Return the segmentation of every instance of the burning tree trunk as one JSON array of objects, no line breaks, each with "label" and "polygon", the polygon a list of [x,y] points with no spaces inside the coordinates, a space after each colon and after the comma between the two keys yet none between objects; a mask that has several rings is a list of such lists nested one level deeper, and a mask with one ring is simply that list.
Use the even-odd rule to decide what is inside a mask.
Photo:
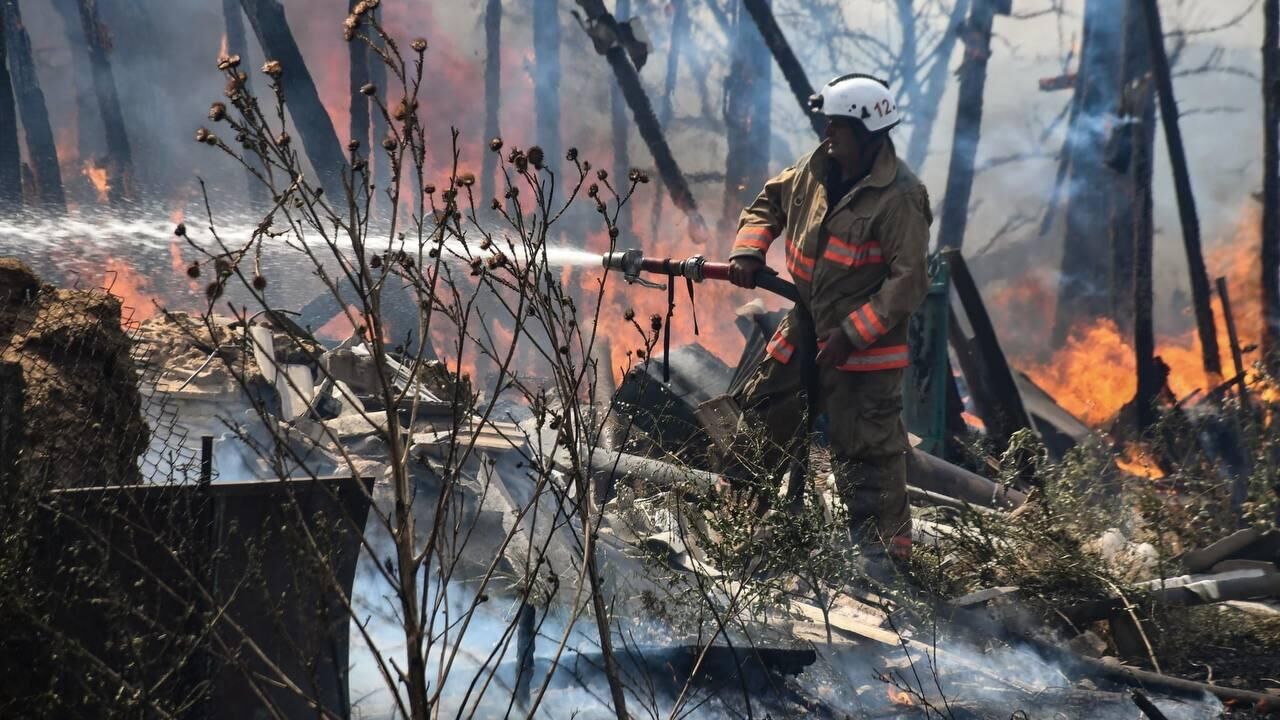
[{"label": "burning tree trunk", "polygon": [[654,160],[658,172],[667,187],[674,205],[686,213],[691,225],[690,230],[698,242],[705,242],[706,226],[698,211],[696,202],[679,166],[667,143],[636,69],[632,64],[623,45],[619,41],[619,27],[614,17],[605,9],[602,0],[576,0],[587,16],[585,28],[599,50],[603,52],[613,71],[623,95],[632,111],[634,121]]},{"label": "burning tree trunk", "polygon": [[[484,17],[484,21],[486,56],[484,74],[485,96],[485,140],[500,137],[499,118],[501,95],[501,31],[503,12],[501,0],[487,0]],[[485,201],[496,196],[495,185],[498,154],[494,152],[483,152],[481,186],[481,199]]]},{"label": "burning tree trunk", "polygon": [[[670,40],[661,109],[659,115],[660,128],[668,128],[672,119],[674,95],[678,72],[680,51],[688,31],[689,19],[685,0],[672,0],[673,14]],[[663,207],[662,178],[657,177],[650,223],[650,237],[657,237]]]},{"label": "burning tree trunk", "polygon": [[905,156],[907,165],[918,172],[925,162],[930,140],[948,75],[949,61],[956,42],[963,29],[963,21],[969,5],[969,0],[956,0],[948,24],[948,28],[936,50],[936,58],[923,85],[917,79],[918,93],[911,97],[910,109],[912,129]]},{"label": "burning tree trunk", "polygon": [[[104,130],[105,152],[109,199],[114,205],[132,197],[132,163],[129,139],[108,55],[111,40],[107,29],[100,19],[96,0],[62,0],[58,6],[65,6],[64,19],[71,25],[73,8],[69,5],[74,2],[74,12],[78,17],[88,56],[93,86]],[[74,35],[68,26],[68,36]]]},{"label": "burning tree trunk", "polygon": [[[771,67],[767,48],[757,26],[739,11],[735,21],[734,55],[726,84],[726,125],[728,145],[723,209],[721,228],[731,232],[743,207],[750,203],[768,178],[770,137]],[[767,7],[771,0],[762,0]]]},{"label": "burning tree trunk", "polygon": [[1263,82],[1264,126],[1262,215],[1261,224],[1261,263],[1264,318],[1263,352],[1264,360],[1273,371],[1280,367],[1280,148],[1278,144],[1280,140],[1280,0],[1264,0]]},{"label": "burning tree trunk", "polygon": [[66,204],[55,143],[43,94],[38,81],[29,37],[23,24],[18,0],[0,0],[9,65],[18,109],[25,136],[32,171],[35,181],[35,194],[40,204],[49,209],[65,211]]},{"label": "burning tree trunk", "polygon": [[[611,119],[613,140],[614,168],[615,187],[621,187],[630,170],[629,152],[628,150],[629,124],[626,117],[626,101],[619,87],[615,85],[611,92]],[[616,224],[627,233],[633,232],[632,205],[628,203],[620,209]],[[631,13],[630,0],[616,0],[616,16],[625,21]]]},{"label": "burning tree trunk", "polygon": [[766,45],[769,49],[787,81],[803,112],[809,119],[816,134],[821,138],[825,128],[825,118],[819,114],[811,113],[809,109],[809,99],[814,93],[814,89],[774,17],[768,0],[743,0],[743,5],[754,21]]},{"label": "burning tree trunk", "polygon": [[[1132,294],[1134,345],[1137,374],[1137,390],[1135,398],[1135,419],[1139,436],[1154,423],[1154,404],[1163,383],[1155,365],[1153,318],[1153,235],[1152,160],[1154,147],[1154,108],[1149,78],[1139,76],[1134,85],[1126,89],[1125,104],[1132,124],[1128,128],[1132,158],[1130,170],[1130,186],[1132,214]],[[1129,14],[1131,21],[1141,22],[1142,10],[1135,1],[1131,6]],[[1138,57],[1139,67],[1145,66]]]},{"label": "burning tree trunk", "polygon": [[990,43],[994,15],[1003,8],[995,7],[999,0],[975,0],[963,31],[964,58],[958,72],[959,82],[956,118],[952,153],[943,203],[938,241],[939,247],[959,250],[962,246],[974,176],[974,166],[980,134],[987,64],[990,56]]},{"label": "burning tree trunk", "polygon": [[[1129,0],[1126,10],[1118,121],[1113,128],[1106,154],[1107,164],[1118,173],[1118,187],[1111,200],[1111,223],[1110,314],[1122,333],[1133,332],[1134,326],[1135,230],[1140,227],[1136,214],[1141,192],[1150,192],[1150,158],[1154,157],[1154,102],[1149,49],[1143,19],[1135,0]],[[1147,177],[1139,177],[1133,160],[1138,144],[1147,164]],[[1151,227],[1151,218],[1145,218],[1145,227]]]},{"label": "burning tree trunk", "polygon": [[[242,11],[239,0],[222,0],[227,51],[229,55],[238,55],[247,62],[248,54],[248,44],[243,21]],[[260,182],[250,171],[246,169],[247,195],[250,203],[254,204],[263,199],[264,189]],[[252,153],[246,153],[245,162],[252,164],[256,164]],[[245,84],[246,92],[250,91],[251,80],[246,80]]]},{"label": "burning tree trunk", "polygon": [[18,139],[17,107],[14,100],[12,83],[7,65],[7,49],[4,35],[0,32],[0,211],[13,211],[20,207],[22,202],[22,182],[21,161]]},{"label": "burning tree trunk", "polygon": [[1199,222],[1189,178],[1186,155],[1180,131],[1177,105],[1174,96],[1169,63],[1164,44],[1160,15],[1156,0],[1142,0],[1154,74],[1160,105],[1160,114],[1164,130],[1173,176],[1189,269],[1193,301],[1205,372],[1213,374],[1222,374],[1214,319],[1211,308],[1209,280],[1201,250]]},{"label": "burning tree trunk", "polygon": [[286,20],[284,9],[277,0],[241,0],[242,7],[267,58],[281,62],[284,69],[279,81],[290,110],[290,115],[302,139],[305,152],[325,191],[334,199],[343,197],[343,174],[347,169],[347,164],[331,120],[320,99],[318,92]]},{"label": "burning tree trunk", "polygon": [[561,34],[557,0],[533,0],[533,38],[535,59],[534,82],[537,133],[536,141],[544,150],[548,165],[553,170],[558,169],[562,160],[560,130],[560,80],[561,76],[560,55]]},{"label": "burning tree trunk", "polygon": [[[1069,174],[1066,181],[1064,251],[1061,263],[1059,297],[1054,330],[1054,345],[1063,343],[1076,323],[1106,316],[1113,304],[1109,298],[1112,254],[1110,250],[1108,226],[1113,201],[1117,193],[1116,174],[1107,164],[1105,154],[1108,120],[1116,110],[1119,94],[1119,71],[1122,61],[1123,21],[1118,22],[1115,4],[1109,0],[1088,0],[1085,7],[1083,37],[1073,105],[1074,112],[1064,152],[1069,158]],[[1125,293],[1132,292],[1126,283]]]}]

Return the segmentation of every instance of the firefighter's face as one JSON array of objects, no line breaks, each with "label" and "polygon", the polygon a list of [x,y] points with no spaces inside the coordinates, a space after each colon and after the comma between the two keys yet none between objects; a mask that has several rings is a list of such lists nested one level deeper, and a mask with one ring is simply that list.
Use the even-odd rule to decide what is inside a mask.
[{"label": "firefighter's face", "polygon": [[829,155],[844,167],[850,167],[857,163],[861,155],[865,143],[859,130],[852,119],[841,116],[830,117],[825,132],[825,136],[829,142]]}]

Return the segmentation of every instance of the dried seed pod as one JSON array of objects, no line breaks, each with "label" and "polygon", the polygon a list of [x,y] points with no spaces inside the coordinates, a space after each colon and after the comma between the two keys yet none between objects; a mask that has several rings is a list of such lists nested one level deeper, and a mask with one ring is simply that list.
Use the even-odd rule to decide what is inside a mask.
[{"label": "dried seed pod", "polygon": [[529,166],[529,162],[526,156],[520,155],[514,160],[514,165],[518,172],[523,173],[527,172]]},{"label": "dried seed pod", "polygon": [[608,234],[611,239],[615,239],[619,237],[620,231],[616,225],[609,227]]},{"label": "dried seed pod", "polygon": [[378,255],[374,255],[370,257],[369,264],[371,268],[376,269],[380,268],[382,265],[382,257]]},{"label": "dried seed pod", "polygon": [[593,183],[588,187],[588,191],[587,193],[588,197],[593,198],[597,197],[599,192],[599,188],[597,184]]},{"label": "dried seed pod", "polygon": [[358,139],[352,139],[348,141],[347,148],[349,152],[355,152],[359,150],[361,144]]},{"label": "dried seed pod", "polygon": [[485,237],[480,241],[479,246],[481,250],[488,250],[492,245],[492,241],[490,237]]},{"label": "dried seed pod", "polygon": [[464,187],[470,187],[474,185],[476,179],[474,174],[469,172],[464,172],[458,176],[458,183]]},{"label": "dried seed pod", "polygon": [[267,287],[267,280],[261,275],[256,274],[251,282],[255,290],[262,291]]},{"label": "dried seed pod", "polygon": [[420,37],[414,39],[411,43],[411,47],[415,52],[422,53],[429,47],[426,39]]},{"label": "dried seed pod", "polygon": [[388,151],[392,151],[396,149],[396,142],[393,138],[389,137],[384,139],[382,143],[383,148]]},{"label": "dried seed pod", "polygon": [[545,153],[541,147],[536,145],[529,148],[527,155],[528,162],[537,169],[542,169],[545,157]]},{"label": "dried seed pod", "polygon": [[583,160],[581,163],[582,170],[585,172],[589,172],[591,168],[591,163],[587,160]]},{"label": "dried seed pod", "polygon": [[193,262],[186,270],[187,276],[193,279],[198,278],[201,273],[200,268],[198,262]]},{"label": "dried seed pod", "polygon": [[291,143],[291,138],[287,132],[281,132],[275,141],[278,146],[282,147],[286,147]]},{"label": "dried seed pod", "polygon": [[226,116],[226,105],[221,102],[215,102],[211,104],[208,114],[209,120],[216,122],[223,120]]},{"label": "dried seed pod", "polygon": [[489,146],[492,152],[498,152],[502,149],[503,145],[503,140],[499,137],[495,137],[490,140]]},{"label": "dried seed pod", "polygon": [[210,282],[206,287],[206,295],[209,300],[217,300],[222,294],[224,289],[222,282],[218,281]]},{"label": "dried seed pod", "polygon": [[500,210],[502,206],[500,201],[496,198],[493,198],[491,202],[491,209],[495,211]]},{"label": "dried seed pod", "polygon": [[641,184],[645,184],[649,183],[650,179],[649,175],[642,171],[639,174],[638,179]]},{"label": "dried seed pod", "polygon": [[430,195],[435,194],[436,188],[433,184],[426,184],[423,189],[423,190],[426,195]]},{"label": "dried seed pod", "polygon": [[210,135],[209,131],[205,128],[202,127],[197,129],[194,136],[196,141],[202,143],[207,142]]},{"label": "dried seed pod", "polygon": [[398,121],[402,121],[408,116],[409,105],[402,98],[394,107],[391,114],[393,118]]},{"label": "dried seed pod", "polygon": [[631,308],[625,309],[623,314],[624,320],[629,322],[634,321],[635,315],[635,311]]},{"label": "dried seed pod", "polygon": [[647,352],[643,349],[636,349],[635,353],[638,359],[645,360]]},{"label": "dried seed pod", "polygon": [[266,74],[274,79],[278,79],[282,75],[283,69],[281,63],[277,60],[268,60],[262,67],[262,72]]},{"label": "dried seed pod", "polygon": [[578,152],[577,148],[571,147],[566,153],[566,160],[571,162],[576,161],[578,156]]},{"label": "dried seed pod", "polygon": [[597,178],[601,181],[605,181],[608,177],[608,171],[602,168],[596,172]]},{"label": "dried seed pod", "polygon": [[377,88],[374,84],[370,83],[366,83],[360,87],[360,93],[366,96],[371,96],[375,94],[377,90]]},{"label": "dried seed pod", "polygon": [[511,199],[516,199],[519,195],[519,191],[518,187],[512,187],[508,188],[505,194],[506,198]]},{"label": "dried seed pod", "polygon": [[187,231],[184,223],[178,222],[174,230],[174,235],[181,237],[185,236]]},{"label": "dried seed pod", "polygon": [[660,331],[662,327],[663,319],[659,314],[655,313],[650,315],[650,326],[653,331],[656,332]]},{"label": "dried seed pod", "polygon": [[630,182],[635,183],[639,181],[640,171],[636,169],[631,169],[628,174],[628,178]]}]

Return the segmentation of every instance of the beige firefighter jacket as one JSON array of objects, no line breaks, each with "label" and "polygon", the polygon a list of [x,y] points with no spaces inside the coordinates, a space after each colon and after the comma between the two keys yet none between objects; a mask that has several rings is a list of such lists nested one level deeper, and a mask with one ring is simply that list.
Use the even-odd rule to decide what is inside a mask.
[{"label": "beige firefighter jacket", "polygon": [[[854,186],[845,197],[837,199],[834,211],[827,218],[828,202],[824,185],[829,159],[825,140],[817,149],[766,183],[763,191],[742,214],[731,257],[749,256],[764,260],[773,240],[785,235],[785,262],[812,317],[818,339],[824,338],[833,328],[841,327],[856,349],[839,369],[853,372],[904,368],[908,363],[907,335],[909,315],[921,304],[928,290],[927,252],[932,215],[926,188],[898,158],[891,142],[884,143],[869,174]],[[790,318],[782,323],[767,347],[770,356],[788,364],[798,344]]]}]

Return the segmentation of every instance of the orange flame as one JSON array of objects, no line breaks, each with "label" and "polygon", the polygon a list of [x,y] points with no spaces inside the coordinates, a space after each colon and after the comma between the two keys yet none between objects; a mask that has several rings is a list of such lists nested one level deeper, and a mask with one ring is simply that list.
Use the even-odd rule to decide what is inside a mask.
[{"label": "orange flame", "polygon": [[1127,445],[1122,455],[1115,459],[1116,464],[1119,469],[1129,474],[1150,479],[1159,479],[1165,477],[1165,473],[1145,449],[1138,445],[1132,443]]},{"label": "orange flame", "polygon": [[[1113,320],[1103,319],[1075,328],[1065,346],[1045,360],[1023,355],[1013,361],[1067,410],[1090,425],[1099,426],[1115,416],[1122,406],[1133,398],[1136,388],[1136,362],[1131,337],[1120,332]],[[1205,260],[1211,277],[1225,276],[1241,347],[1248,348],[1259,341],[1263,325],[1259,274],[1256,261],[1260,247],[1260,212],[1255,206],[1243,211],[1230,238],[1210,249]],[[1157,338],[1156,352],[1170,368],[1169,387],[1175,396],[1183,399],[1197,390],[1209,390],[1223,381],[1221,377],[1208,375],[1204,370],[1199,337],[1193,325],[1185,331]],[[1222,370],[1229,377],[1236,375],[1220,297],[1212,299]],[[1004,301],[1026,297],[1010,291]],[[1041,308],[1040,322],[1051,315]],[[1244,363],[1247,370],[1252,359],[1245,354]],[[1191,309],[1184,310],[1189,321]]]},{"label": "orange flame", "polygon": [[81,172],[91,183],[94,187],[98,195],[98,203],[107,203],[112,184],[110,184],[107,169],[98,165],[92,160],[86,160],[83,165]]},{"label": "orange flame", "polygon": [[126,323],[143,321],[154,316],[158,310],[154,297],[150,291],[150,281],[125,261],[113,257],[106,260],[103,284],[111,294],[120,299],[122,304],[121,316]]},{"label": "orange flame", "polygon": [[915,702],[911,694],[897,688],[890,684],[886,686],[888,697],[891,703],[901,706],[914,706]]}]

